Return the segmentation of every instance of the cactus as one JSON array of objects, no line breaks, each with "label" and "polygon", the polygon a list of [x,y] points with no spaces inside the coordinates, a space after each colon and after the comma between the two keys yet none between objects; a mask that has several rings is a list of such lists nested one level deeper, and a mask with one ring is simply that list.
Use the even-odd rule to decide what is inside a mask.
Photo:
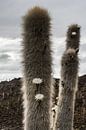
[{"label": "cactus", "polygon": [[76,24],[72,24],[74,25],[70,25],[67,32],[67,36],[66,43],[67,41],[66,48],[66,49],[70,48],[74,48],[75,49],[79,48],[80,32],[80,26]]},{"label": "cactus", "polygon": [[[66,49],[62,57],[61,62],[61,76],[59,88],[59,93],[57,105],[56,116],[54,127],[55,130],[73,130],[73,125],[74,113],[74,109],[76,93],[78,86],[78,76],[79,60],[78,56],[79,46],[79,38],[80,34],[79,32],[78,25],[73,25],[68,29],[68,33]],[[75,33],[75,29],[76,31],[78,33]],[[73,36],[70,34],[74,34]]]},{"label": "cactus", "polygon": [[50,29],[51,24],[50,23],[50,17],[47,11],[46,10],[39,7],[33,7],[24,17],[24,22],[23,27],[24,31],[23,36],[23,56],[24,74],[24,84],[22,87],[24,103],[24,130],[50,130],[50,103],[51,85],[51,71],[52,73],[51,66],[52,59],[51,56],[51,52]]},{"label": "cactus", "polygon": [[57,105],[57,110],[56,119],[55,126],[55,130],[73,130],[73,126],[74,112],[75,97],[77,89],[78,79],[78,63],[77,48],[76,50],[74,49],[69,48],[68,50],[64,52],[61,63],[61,77],[59,91],[59,97]]}]

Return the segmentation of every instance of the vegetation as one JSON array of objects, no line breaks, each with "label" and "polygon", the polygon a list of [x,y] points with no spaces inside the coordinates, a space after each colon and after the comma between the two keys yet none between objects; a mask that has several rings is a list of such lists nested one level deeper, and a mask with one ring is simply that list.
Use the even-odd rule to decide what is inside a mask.
[{"label": "vegetation", "polygon": [[48,12],[44,9],[38,8],[40,7],[36,7],[32,9],[25,15],[24,19],[24,23],[23,28],[24,28],[23,39],[23,58],[24,72],[23,85],[22,89],[24,102],[23,101],[24,107],[24,130],[50,130],[50,104],[51,86],[51,71],[52,73],[51,66],[51,52],[50,43],[51,45],[50,38],[50,18]]},{"label": "vegetation", "polygon": [[[81,81],[79,81],[79,88],[78,85],[78,76],[79,60],[78,56],[80,35],[80,27],[76,24],[69,26],[67,33],[66,46],[66,48],[63,54],[61,61],[61,72],[60,85],[58,85],[58,80],[55,80],[55,82],[54,87],[52,83],[52,77],[51,75],[52,71],[51,67],[52,63],[51,52],[51,44],[50,37],[51,33],[50,32],[51,26],[50,21],[50,17],[47,11],[48,10],[43,9],[39,7],[35,7],[28,12],[27,13],[24,17],[23,22],[23,59],[24,75],[22,81],[23,79],[23,85],[21,85],[21,80],[19,79],[15,79],[9,82],[5,81],[0,83],[0,129],[3,130],[22,130],[20,129],[29,130],[48,130],[52,129],[57,130],[85,130],[86,126],[85,122],[86,120],[86,101],[85,103],[86,95],[86,83],[85,85],[86,77],[85,75],[85,81],[81,84],[80,85]],[[53,97],[51,96],[52,90],[53,92],[52,85],[54,89],[54,93]],[[51,118],[52,112],[53,114],[53,119],[50,123]],[[51,107],[51,100],[52,102],[52,110]],[[53,122],[54,126],[50,124]],[[21,93],[21,89],[22,87],[22,91]],[[55,87],[58,86],[58,88]],[[23,101],[22,99],[23,96]],[[83,102],[82,104],[80,103]],[[23,124],[22,122],[23,119]]]},{"label": "vegetation", "polygon": [[[22,98],[22,94],[20,89],[22,84],[22,80],[20,78],[18,79],[14,79],[10,81],[5,81],[0,83],[0,130],[4,129],[5,130],[23,130],[23,126],[22,122],[23,116],[23,111]],[[74,130],[85,130],[86,126],[86,100],[85,102],[86,96],[86,75],[79,77],[78,90],[76,96],[75,106],[74,119]],[[55,89],[55,93],[53,99],[53,104],[56,105],[57,105],[56,98],[58,96],[59,80],[60,79],[55,79],[55,83],[54,87]],[[4,92],[4,97],[3,95]]]}]

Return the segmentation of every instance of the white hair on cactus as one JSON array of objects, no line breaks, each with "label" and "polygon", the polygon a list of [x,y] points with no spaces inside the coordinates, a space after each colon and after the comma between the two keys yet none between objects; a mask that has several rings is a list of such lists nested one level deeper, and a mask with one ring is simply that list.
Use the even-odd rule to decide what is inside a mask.
[{"label": "white hair on cactus", "polygon": [[76,35],[77,33],[76,32],[72,32],[72,35]]},{"label": "white hair on cactus", "polygon": [[71,53],[75,53],[77,51],[75,49],[71,48],[69,48],[66,52],[67,54]]},{"label": "white hair on cactus", "polygon": [[37,94],[36,93],[35,98],[38,102],[39,100],[43,100],[44,96],[43,94]]},{"label": "white hair on cactus", "polygon": [[78,24],[78,28],[81,28],[80,24],[79,26]]},{"label": "white hair on cactus", "polygon": [[43,80],[40,78],[34,78],[32,82],[35,84],[41,84]]},{"label": "white hair on cactus", "polygon": [[56,104],[53,108],[52,106],[52,111],[56,111],[57,110],[57,106]]},{"label": "white hair on cactus", "polygon": [[60,97],[56,97],[56,100],[60,99],[58,98]]}]

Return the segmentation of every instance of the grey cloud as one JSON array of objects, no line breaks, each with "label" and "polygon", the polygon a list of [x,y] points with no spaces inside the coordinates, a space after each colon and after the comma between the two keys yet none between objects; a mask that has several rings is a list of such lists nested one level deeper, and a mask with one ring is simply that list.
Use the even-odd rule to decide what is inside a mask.
[{"label": "grey cloud", "polygon": [[84,59],[80,59],[80,63],[81,61],[84,65],[86,62],[86,57],[82,58]]},{"label": "grey cloud", "polygon": [[80,46],[80,51],[83,51],[81,52],[85,51],[86,53],[86,44],[84,44]]},{"label": "grey cloud", "polygon": [[[0,65],[0,73],[7,73],[8,71],[8,75],[10,73],[14,73],[15,71],[16,74],[20,72],[21,71],[20,67],[22,66],[17,62],[14,64],[9,64],[5,62],[6,63],[2,65],[4,66]],[[6,64],[8,65],[5,65]]]},{"label": "grey cloud", "polygon": [[5,63],[9,61],[10,60],[10,56],[7,54],[0,54],[0,63],[4,62]]},{"label": "grey cloud", "polygon": [[55,36],[59,37],[60,36],[64,36],[68,25],[72,23],[77,23],[81,25],[82,27],[82,34],[85,35],[86,25],[86,19],[85,21],[86,13],[85,14],[86,6],[86,1],[76,0],[69,1],[69,0],[36,0],[7,0],[9,1],[3,0],[0,4],[0,29],[2,28],[1,32],[0,33],[1,36],[14,37],[20,36],[21,34],[21,25],[22,21],[21,18],[25,13],[26,11],[35,5],[38,5],[44,7],[48,9],[51,15],[52,19],[52,28],[53,32],[52,32]]},{"label": "grey cloud", "polygon": [[1,74],[0,80],[7,79],[11,78],[10,79],[14,77],[22,75],[21,74],[22,69],[21,66],[21,58],[20,54],[21,50],[21,44],[20,46],[21,40],[22,39],[14,39],[4,38],[0,38],[0,76]]},{"label": "grey cloud", "polygon": [[[2,62],[1,60],[0,67],[0,75],[2,75],[2,77],[0,77],[1,81],[3,79],[13,78],[14,77],[22,76],[22,69],[23,71],[21,62],[22,60],[22,53],[21,49],[22,49],[21,43],[21,39],[18,39],[0,38],[0,52],[1,56],[0,58],[4,60]],[[60,65],[61,57],[64,51],[65,47],[65,38],[57,38],[53,37],[52,40],[52,48],[53,66],[52,65],[53,72],[53,76],[57,78],[60,77]],[[86,38],[82,38],[81,41],[81,46],[82,50],[81,48],[79,53],[80,61],[80,67],[79,71],[80,70],[79,74],[82,75],[82,74],[86,74],[86,67],[85,69],[86,63]],[[7,46],[7,48],[8,52],[7,52],[5,47]],[[7,59],[7,63],[6,61]],[[3,62],[4,61],[6,62]]]}]

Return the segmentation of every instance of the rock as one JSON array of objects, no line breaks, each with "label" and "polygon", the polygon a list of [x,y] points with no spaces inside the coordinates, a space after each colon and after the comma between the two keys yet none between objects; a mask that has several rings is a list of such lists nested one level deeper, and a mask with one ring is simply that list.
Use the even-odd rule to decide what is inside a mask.
[{"label": "rock", "polygon": [[[21,86],[21,80],[19,77],[18,79],[14,79],[10,81],[4,81],[0,83],[0,130],[22,130],[23,124],[22,125],[23,113],[22,99]],[[78,91],[76,95],[75,114],[74,119],[74,129],[77,130],[85,130],[86,128],[86,75],[79,77],[79,84]],[[57,101],[58,94],[59,88],[59,79],[55,79],[55,87],[54,85],[55,90],[55,94],[53,96],[53,102],[54,104],[52,105],[56,105]]]}]

